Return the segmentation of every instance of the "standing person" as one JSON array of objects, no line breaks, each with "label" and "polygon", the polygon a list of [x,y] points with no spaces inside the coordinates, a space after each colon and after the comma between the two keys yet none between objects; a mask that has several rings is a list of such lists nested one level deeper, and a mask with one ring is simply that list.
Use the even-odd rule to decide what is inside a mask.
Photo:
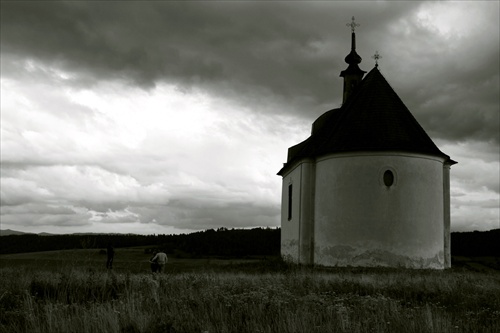
[{"label": "standing person", "polygon": [[152,273],[156,273],[158,270],[159,266],[157,260],[154,260],[155,256],[156,258],[157,251],[154,251],[152,256],[149,261],[150,263]]},{"label": "standing person", "polygon": [[107,255],[106,268],[108,269],[112,269],[112,266],[115,252],[113,246],[109,243],[107,247]]},{"label": "standing person", "polygon": [[154,258],[150,261],[156,262],[158,265],[157,270],[160,274],[161,273],[163,268],[168,261],[168,257],[167,256],[164,252],[160,251],[153,257]]}]

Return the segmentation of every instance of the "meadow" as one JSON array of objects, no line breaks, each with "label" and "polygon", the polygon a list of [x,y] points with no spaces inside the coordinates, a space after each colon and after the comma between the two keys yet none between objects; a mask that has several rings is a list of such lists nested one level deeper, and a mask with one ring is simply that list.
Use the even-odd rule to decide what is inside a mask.
[{"label": "meadow", "polygon": [[201,332],[500,332],[500,273],[494,270],[480,272],[464,269],[454,269],[442,271],[377,268],[313,268],[290,265],[277,258],[223,259],[219,258],[191,259],[171,258],[166,272],[159,274],[149,273],[148,256],[141,248],[118,249],[113,270],[104,269],[105,257],[96,250],[76,250],[0,255],[0,332],[107,332],[126,333]]}]

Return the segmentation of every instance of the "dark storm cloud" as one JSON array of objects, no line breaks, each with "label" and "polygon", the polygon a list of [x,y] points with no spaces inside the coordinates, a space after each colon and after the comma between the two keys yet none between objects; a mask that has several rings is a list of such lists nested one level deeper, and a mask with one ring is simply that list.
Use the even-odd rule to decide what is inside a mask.
[{"label": "dark storm cloud", "polygon": [[266,97],[289,102],[288,112],[297,112],[290,100],[299,104],[295,107],[317,107],[338,98],[338,94],[333,94],[333,89],[340,86],[338,75],[345,65],[342,60],[349,50],[350,42],[349,30],[345,25],[353,13],[363,17],[363,24],[375,32],[380,25],[371,22],[386,22],[417,5],[386,4],[363,6],[358,3],[338,3],[334,6],[327,3],[193,2],[9,2],[2,5],[2,50],[12,58],[38,59],[43,62],[78,74],[83,83],[103,79],[119,79],[148,88],[161,80],[177,84],[181,89],[200,88],[254,104]]},{"label": "dark storm cloud", "polygon": [[422,126],[426,129],[431,137],[445,139],[452,142],[472,140],[490,142],[498,147],[500,139],[500,121],[498,109],[499,105],[499,93],[500,87],[499,76],[500,70],[499,65],[500,54],[498,49],[491,48],[486,59],[473,59],[484,66],[476,68],[463,69],[457,68],[456,59],[444,60],[439,61],[430,68],[425,70],[428,72],[419,79],[413,81],[407,80],[408,85],[396,90]]},{"label": "dark storm cloud", "polygon": [[[21,59],[33,59],[78,75],[78,80],[69,80],[70,84],[92,84],[100,80],[121,80],[147,89],[162,81],[175,84],[180,89],[198,89],[254,107],[255,111],[302,115],[311,120],[330,108],[339,106],[342,81],[337,75],[347,66],[342,60],[350,48],[349,28],[345,26],[353,14],[361,24],[358,36],[358,52],[364,59],[361,67],[367,71],[374,65],[370,55],[379,47],[384,54],[381,69],[389,72],[387,77],[423,126],[433,137],[451,140],[477,140],[498,142],[498,58],[498,34],[482,36],[468,48],[462,47],[459,54],[447,51],[450,46],[437,39],[436,31],[426,30],[407,17],[422,3],[379,2],[375,3],[355,2],[326,3],[319,2],[43,2],[8,2],[2,4],[2,73],[10,75]],[[498,19],[490,13],[489,23]],[[391,28],[397,23],[399,28]]]}]

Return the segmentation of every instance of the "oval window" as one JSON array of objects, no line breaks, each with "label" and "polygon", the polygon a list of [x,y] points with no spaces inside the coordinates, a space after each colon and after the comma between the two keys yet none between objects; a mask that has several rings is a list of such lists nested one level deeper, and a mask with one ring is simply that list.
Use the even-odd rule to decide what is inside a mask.
[{"label": "oval window", "polygon": [[394,182],[394,175],[391,170],[386,170],[384,173],[383,178],[384,184],[388,187],[392,186]]}]

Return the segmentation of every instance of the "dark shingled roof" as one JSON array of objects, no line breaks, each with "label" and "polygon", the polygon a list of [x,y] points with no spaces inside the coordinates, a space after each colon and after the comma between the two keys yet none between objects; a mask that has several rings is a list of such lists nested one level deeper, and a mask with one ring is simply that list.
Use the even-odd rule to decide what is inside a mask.
[{"label": "dark shingled roof", "polygon": [[356,92],[347,100],[341,108],[328,111],[321,116],[314,122],[311,136],[299,144],[289,148],[287,162],[278,174],[281,175],[295,162],[304,158],[312,158],[327,154],[363,151],[390,151],[418,153],[442,157],[452,164],[457,162],[450,160],[449,156],[440,151],[416,120],[377,68],[376,66],[366,76],[357,88]]}]

